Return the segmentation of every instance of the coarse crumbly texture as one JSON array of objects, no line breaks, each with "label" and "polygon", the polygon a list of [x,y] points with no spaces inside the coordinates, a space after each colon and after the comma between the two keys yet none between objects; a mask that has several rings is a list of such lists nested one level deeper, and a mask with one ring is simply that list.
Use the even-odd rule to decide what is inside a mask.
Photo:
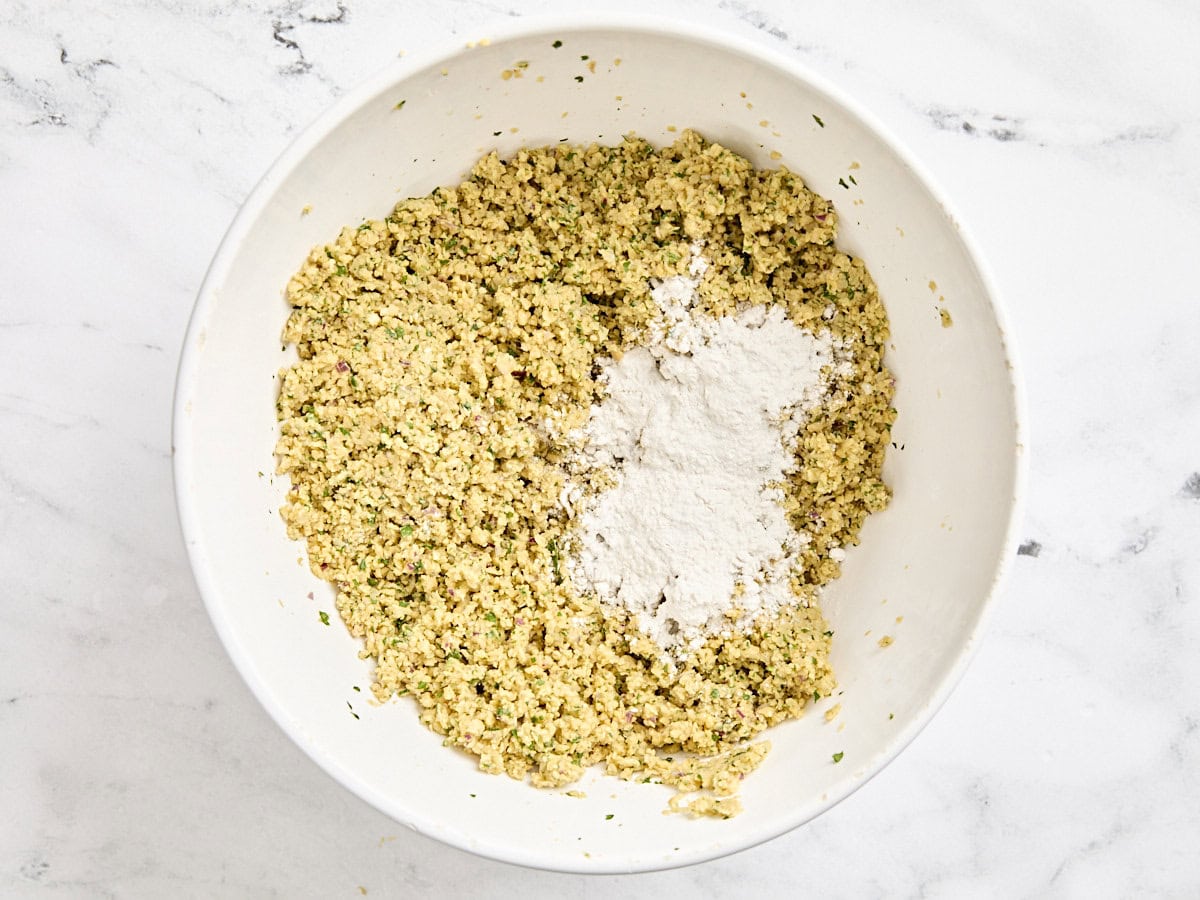
[{"label": "coarse crumbly texture", "polygon": [[[569,785],[597,762],[619,777],[670,784],[679,790],[670,810],[725,817],[736,812],[739,783],[766,755],[768,744],[745,742],[836,688],[828,657],[831,634],[815,602],[819,586],[838,576],[837,548],[854,543],[863,519],[890,499],[880,473],[892,419],[892,380],[882,362],[888,320],[864,264],[835,248],[835,210],[787,170],[759,171],[735,153],[687,131],[666,149],[629,138],[616,147],[562,145],[481,159],[463,184],[399,203],[385,220],[365,222],[314,251],[287,287],[292,310],[283,338],[297,346],[300,360],[280,374],[278,468],[293,484],[282,512],[291,538],[306,540],[313,571],[336,586],[338,611],[375,665],[375,697],[412,696],[426,725],[478,759],[480,767],[547,787]],[[570,432],[583,426],[604,388],[593,380],[595,362],[638,342],[654,314],[649,280],[684,273],[697,240],[710,263],[696,302],[716,317],[756,304],[779,303],[800,326],[828,329],[853,346],[854,374],[835,377],[829,399],[811,415],[800,436],[798,469],[783,488],[789,520],[811,536],[793,579],[798,605],[723,639],[714,637],[676,668],[622,614],[572,590],[561,553],[571,524],[559,505]]]}]

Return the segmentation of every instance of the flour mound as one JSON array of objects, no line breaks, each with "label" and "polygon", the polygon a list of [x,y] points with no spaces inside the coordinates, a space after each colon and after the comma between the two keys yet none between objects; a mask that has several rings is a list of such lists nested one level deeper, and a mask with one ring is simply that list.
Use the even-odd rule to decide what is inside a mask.
[{"label": "flour mound", "polygon": [[[809,535],[791,528],[781,505],[783,480],[796,466],[796,439],[807,413],[823,401],[829,386],[821,371],[840,368],[844,355],[828,330],[818,336],[795,325],[779,307],[754,306],[734,316],[715,318],[691,308],[707,262],[695,254],[689,273],[651,285],[661,314],[650,326],[646,346],[631,349],[617,362],[602,363],[608,397],[592,409],[573,468],[580,476],[607,470],[617,484],[582,504],[568,569],[575,587],[631,611],[640,627],[670,656],[680,658],[708,637],[797,601],[788,578]],[[579,497],[578,480],[567,487],[572,500]]]}]

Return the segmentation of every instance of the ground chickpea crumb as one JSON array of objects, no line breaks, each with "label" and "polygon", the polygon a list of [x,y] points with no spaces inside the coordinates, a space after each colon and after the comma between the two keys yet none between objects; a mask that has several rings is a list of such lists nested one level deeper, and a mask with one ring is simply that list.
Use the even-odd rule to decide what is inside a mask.
[{"label": "ground chickpea crumb", "polygon": [[[480,768],[548,787],[569,785],[596,763],[615,776],[676,787],[668,812],[727,817],[739,812],[738,787],[768,754],[768,742],[747,742],[837,687],[827,656],[832,635],[817,606],[818,587],[839,575],[840,548],[854,543],[864,517],[889,503],[881,469],[892,419],[893,380],[882,362],[888,320],[863,263],[835,248],[835,209],[787,169],[757,170],[744,158],[687,130],[664,149],[630,137],[616,147],[559,145],[480,159],[464,183],[399,203],[386,219],[366,222],[313,251],[288,285],[289,317],[283,336],[299,350],[299,361],[280,373],[278,467],[293,483],[282,513],[291,538],[306,541],[313,572],[337,587],[337,610],[374,664],[375,698],[412,697],[424,724],[479,760]],[[789,522],[810,536],[792,580],[797,605],[728,637],[714,637],[676,667],[624,615],[574,591],[558,555],[572,523],[559,506],[567,433],[583,424],[604,389],[592,378],[595,362],[637,342],[654,312],[648,280],[683,273],[696,241],[703,241],[710,268],[698,304],[715,317],[755,304],[776,303],[801,327],[827,327],[854,346],[854,373],[840,378],[801,431],[796,472],[783,487]]]}]

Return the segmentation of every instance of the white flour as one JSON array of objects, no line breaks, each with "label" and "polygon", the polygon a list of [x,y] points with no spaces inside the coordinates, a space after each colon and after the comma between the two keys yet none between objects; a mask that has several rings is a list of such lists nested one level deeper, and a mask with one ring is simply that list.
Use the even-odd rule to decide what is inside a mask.
[{"label": "white flour", "polygon": [[[817,336],[794,325],[779,308],[752,307],[736,316],[715,319],[690,308],[708,262],[694,254],[689,276],[675,276],[653,286],[652,295],[663,315],[650,326],[648,346],[629,350],[618,363],[604,363],[609,396],[592,410],[576,466],[584,471],[605,467],[615,472],[618,484],[597,496],[578,516],[577,540],[568,566],[576,588],[628,609],[659,646],[677,658],[710,634],[728,632],[734,626],[726,612],[742,610],[741,623],[795,601],[788,577],[808,536],[791,528],[780,504],[782,480],[795,466],[795,439],[808,411],[820,403],[828,390],[820,369],[844,361],[828,330]],[[577,481],[563,493],[568,510],[580,494]]]}]

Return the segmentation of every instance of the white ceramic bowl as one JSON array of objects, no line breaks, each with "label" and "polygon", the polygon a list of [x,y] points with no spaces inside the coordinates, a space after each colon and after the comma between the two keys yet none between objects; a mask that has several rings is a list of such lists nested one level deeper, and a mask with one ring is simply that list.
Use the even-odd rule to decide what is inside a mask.
[{"label": "white ceramic bowl", "polygon": [[[283,154],[252,193],[229,230],[201,289],[185,342],[178,381],[174,425],[176,492],[188,553],[213,623],[239,671],[271,716],[321,767],[362,798],[415,830],[471,851],[515,863],[563,870],[613,872],[669,867],[717,857],[786,832],[838,802],[889,762],[933,716],[966,666],[1006,561],[1012,556],[1023,465],[1020,394],[1009,343],[990,281],[972,244],[922,169],[860,108],[792,60],[744,40],[675,22],[613,18],[519,23],[479,46],[405,59],[340,101]],[[657,143],[672,140],[671,127],[691,127],[768,167],[774,153],[841,211],[841,246],[866,260],[889,312],[894,337],[886,360],[897,377],[895,443],[884,470],[896,496],[888,511],[871,517],[824,604],[837,636],[832,658],[843,690],[804,718],[768,732],[775,749],[742,790],[746,812],[729,822],[662,815],[669,789],[586,774],[580,800],[487,774],[421,726],[409,700],[369,706],[369,667],[334,614],[329,628],[319,623],[318,610],[334,611],[331,587],[311,576],[277,514],[287,482],[273,477],[275,373],[292,358],[280,350],[284,284],[312,246],[330,239],[346,224],[385,215],[398,199],[458,181],[482,152],[571,141],[616,142],[630,130]],[[836,723],[826,725],[821,714],[834,701],[842,705]],[[519,79],[500,75],[522,59],[529,63]],[[945,329],[936,306],[940,295],[954,322]]]}]

